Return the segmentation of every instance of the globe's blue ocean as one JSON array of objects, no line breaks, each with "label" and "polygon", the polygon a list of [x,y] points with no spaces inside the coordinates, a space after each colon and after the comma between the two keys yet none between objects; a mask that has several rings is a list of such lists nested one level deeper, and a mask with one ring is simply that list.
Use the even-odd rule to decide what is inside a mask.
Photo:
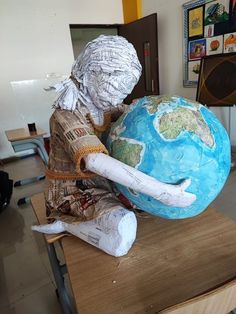
[{"label": "globe's blue ocean", "polygon": [[[126,114],[122,115],[116,123],[111,131],[114,135],[114,128],[119,127],[121,131],[116,138],[127,139],[131,139],[143,144],[144,150],[141,157],[141,162],[135,167],[139,170],[163,182],[168,183],[176,184],[187,178],[191,178],[191,184],[186,190],[197,195],[197,200],[190,206],[186,208],[179,208],[167,206],[149,196],[142,194],[133,192],[123,186],[116,184],[117,189],[139,208],[151,214],[170,219],[178,219],[190,217],[200,214],[216,197],[224,185],[229,173],[230,167],[230,142],[226,131],[220,122],[212,112],[205,107],[180,97],[175,97],[168,101],[164,98],[163,102],[160,102],[160,96],[156,98],[160,103],[156,112],[152,113],[146,108],[151,98],[145,97],[139,100]],[[211,134],[214,143],[211,147],[204,142],[200,136],[193,132],[183,129],[175,139],[167,139],[156,129],[157,120],[169,113],[173,112],[178,108],[184,108],[197,110]],[[108,140],[108,148],[115,159],[114,153],[111,148],[114,137],[110,136]]]}]

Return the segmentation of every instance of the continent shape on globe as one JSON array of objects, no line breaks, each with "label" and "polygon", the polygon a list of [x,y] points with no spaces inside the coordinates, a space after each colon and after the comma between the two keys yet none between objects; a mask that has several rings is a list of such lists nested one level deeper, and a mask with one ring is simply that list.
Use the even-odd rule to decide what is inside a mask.
[{"label": "continent shape on globe", "polygon": [[187,190],[197,196],[196,200],[191,206],[184,208],[173,207],[165,205],[159,201],[142,193],[138,193],[119,184],[114,186],[137,207],[152,214],[170,219],[178,219],[191,217],[200,214],[216,197],[222,189],[229,174],[231,161],[230,152],[230,142],[226,131],[221,123],[211,111],[199,103],[177,96],[148,96],[138,100],[135,104],[131,105],[128,111],[121,116],[114,124],[109,135],[107,143],[111,156],[165,183],[177,184],[186,178],[191,178],[191,184]]}]

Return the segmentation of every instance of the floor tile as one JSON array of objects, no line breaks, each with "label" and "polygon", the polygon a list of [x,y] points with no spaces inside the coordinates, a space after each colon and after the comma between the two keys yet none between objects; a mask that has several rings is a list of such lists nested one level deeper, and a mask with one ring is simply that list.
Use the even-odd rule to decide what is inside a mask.
[{"label": "floor tile", "polygon": [[54,288],[52,284],[48,283],[35,291],[29,295],[23,297],[17,302],[11,304],[2,309],[2,313],[7,314],[62,314],[61,308],[56,295]]}]

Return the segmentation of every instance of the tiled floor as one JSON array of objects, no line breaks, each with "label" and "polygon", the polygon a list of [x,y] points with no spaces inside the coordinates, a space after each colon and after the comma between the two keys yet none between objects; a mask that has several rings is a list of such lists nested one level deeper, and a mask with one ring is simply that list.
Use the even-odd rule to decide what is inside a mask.
[{"label": "tiled floor", "polygon": [[[62,313],[55,292],[55,288],[46,250],[42,236],[37,233],[33,233],[29,227],[33,224],[37,222],[30,204],[17,207],[17,200],[21,197],[34,194],[43,191],[44,180],[30,185],[14,188],[13,195],[10,206],[0,214],[0,306],[0,313],[5,314],[58,314]],[[25,178],[40,174],[44,171],[44,167],[39,157],[30,157],[19,161],[10,163],[4,166],[3,170],[9,173],[11,178],[15,181],[21,178]]]},{"label": "tiled floor", "polygon": [[[21,187],[14,189],[13,195],[10,206],[0,214],[0,290],[0,314],[60,314],[61,310],[55,292],[55,287],[43,239],[41,235],[31,231],[30,226],[37,222],[30,204],[19,207],[17,207],[17,201],[19,197],[40,192],[43,190],[44,181]],[[37,175],[44,171],[44,167],[38,156],[31,157],[7,164],[3,169],[9,173],[11,178],[15,181],[23,177],[25,178]],[[219,210],[236,220],[236,170],[231,174],[222,192],[213,204]]]}]

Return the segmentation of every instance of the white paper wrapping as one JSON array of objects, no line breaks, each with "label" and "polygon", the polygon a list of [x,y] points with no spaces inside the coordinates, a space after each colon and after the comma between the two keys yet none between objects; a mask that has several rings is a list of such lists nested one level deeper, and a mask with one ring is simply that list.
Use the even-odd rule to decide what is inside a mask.
[{"label": "white paper wrapping", "polygon": [[86,169],[110,180],[125,186],[139,193],[143,193],[152,197],[156,199],[164,204],[169,206],[186,207],[191,205],[196,199],[196,195],[185,191],[191,183],[191,179],[186,179],[177,185],[164,183],[140,171],[113,158],[102,153],[91,153],[85,157]]},{"label": "white paper wrapping", "polygon": [[66,231],[74,235],[109,254],[117,257],[127,254],[135,240],[137,228],[137,221],[134,213],[126,209],[117,207],[117,208],[93,220],[76,224],[70,224],[59,221],[51,224],[38,226],[33,226],[30,228],[34,231],[50,234],[60,233]]},{"label": "white paper wrapping", "polygon": [[83,51],[75,61],[71,70],[72,77],[54,86],[59,95],[55,103],[55,107],[72,111],[81,106],[85,106],[94,120],[96,124],[103,125],[103,115],[104,111],[109,111],[111,108],[121,104],[128,94],[130,94],[140,77],[142,68],[133,45],[124,38],[120,36],[107,36],[101,35],[96,39],[88,43]]}]

